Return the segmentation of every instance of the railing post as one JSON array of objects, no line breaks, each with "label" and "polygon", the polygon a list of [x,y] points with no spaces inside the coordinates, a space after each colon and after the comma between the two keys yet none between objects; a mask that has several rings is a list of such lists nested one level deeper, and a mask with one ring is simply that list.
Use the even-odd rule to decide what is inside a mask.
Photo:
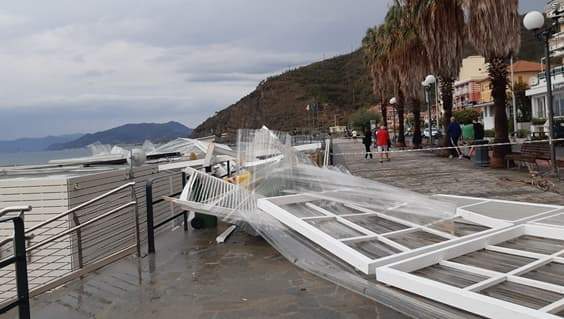
[{"label": "railing post", "polygon": [[[185,232],[188,231],[188,212],[186,211],[184,211],[183,216],[183,221],[184,225],[183,226]],[[182,189],[184,190],[185,187],[187,183],[187,176],[186,172],[183,171],[181,175],[182,177]]]},{"label": "railing post", "polygon": [[30,319],[29,291],[28,286],[27,263],[25,241],[25,229],[22,215],[13,219],[14,227],[14,254],[16,261],[16,275],[17,291],[19,307],[19,319]]},{"label": "railing post", "polygon": [[135,185],[134,183],[131,187],[131,200],[135,202],[135,204],[133,208],[134,212],[135,223],[136,249],[136,253],[138,258],[141,258],[141,239],[140,234],[139,217],[138,202],[136,193],[135,189]]},{"label": "railing post", "polygon": [[[78,265],[79,269],[83,269],[83,257],[82,242],[81,229],[76,230],[77,244],[77,249]],[[73,212],[73,219],[75,226],[79,226],[80,223],[77,216],[75,212]]]},{"label": "railing post", "polygon": [[148,249],[148,253],[152,254],[155,253],[155,247],[154,228],[153,195],[153,186],[153,181],[151,180],[147,182],[145,190],[146,194],[146,212],[147,216],[146,220],[147,224],[147,231]]}]

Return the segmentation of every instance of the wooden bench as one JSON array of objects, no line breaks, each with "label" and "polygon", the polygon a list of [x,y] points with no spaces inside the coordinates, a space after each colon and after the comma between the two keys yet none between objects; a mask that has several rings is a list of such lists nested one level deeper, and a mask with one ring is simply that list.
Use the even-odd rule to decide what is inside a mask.
[{"label": "wooden bench", "polygon": [[[515,153],[511,153],[505,156],[505,159],[509,165],[511,161],[520,166],[519,164],[523,164],[530,168],[530,164],[536,165],[538,160],[550,162],[551,158],[550,149],[548,142],[543,142],[541,143],[526,143],[521,146],[521,152]],[[558,167],[564,167],[564,160],[557,160]]]}]

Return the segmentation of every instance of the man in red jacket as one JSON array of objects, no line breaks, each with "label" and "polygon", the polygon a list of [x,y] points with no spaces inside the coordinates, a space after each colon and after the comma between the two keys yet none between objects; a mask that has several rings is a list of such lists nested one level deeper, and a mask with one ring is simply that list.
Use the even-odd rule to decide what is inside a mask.
[{"label": "man in red jacket", "polygon": [[390,161],[389,152],[388,154],[389,149],[389,145],[390,137],[388,132],[385,127],[385,126],[382,125],[379,130],[375,133],[375,138],[376,142],[377,150],[380,155],[380,162],[383,163],[384,157],[384,153],[387,161]]}]

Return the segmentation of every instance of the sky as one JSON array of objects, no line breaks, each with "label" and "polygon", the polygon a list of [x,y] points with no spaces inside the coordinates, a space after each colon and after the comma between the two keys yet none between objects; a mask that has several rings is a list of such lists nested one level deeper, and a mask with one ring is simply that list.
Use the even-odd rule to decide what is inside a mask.
[{"label": "sky", "polygon": [[[350,51],[358,47],[367,28],[382,22],[388,6],[388,0],[143,0],[52,0],[48,1],[26,0],[0,0],[0,140],[28,137],[93,132],[128,123],[177,121],[192,127],[251,92],[261,80],[289,69]],[[521,0],[522,10],[542,9],[543,0]]]}]

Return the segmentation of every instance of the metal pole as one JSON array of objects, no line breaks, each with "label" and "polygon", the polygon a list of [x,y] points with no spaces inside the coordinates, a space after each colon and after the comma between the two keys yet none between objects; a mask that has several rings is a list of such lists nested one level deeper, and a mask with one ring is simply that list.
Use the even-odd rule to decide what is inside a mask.
[{"label": "metal pole", "polygon": [[513,56],[511,56],[511,75],[512,91],[513,111],[513,120],[514,126],[513,133],[516,138],[517,136],[517,110],[516,101],[515,90],[514,71],[514,65]]},{"label": "metal pole", "polygon": [[429,93],[430,89],[430,86],[426,86],[425,89],[425,96],[428,108],[429,120],[429,131],[430,136],[429,138],[430,144],[432,147],[433,143],[433,139],[432,120],[431,105]]},{"label": "metal pole", "polygon": [[550,153],[553,173],[556,177],[558,174],[558,166],[556,160],[555,146],[553,140],[554,136],[553,131],[553,98],[551,73],[550,56],[550,48],[549,44],[550,36],[550,30],[546,30],[542,34],[545,46],[546,68],[545,73],[547,88],[547,102],[549,129],[549,137]]},{"label": "metal pole", "polygon": [[140,233],[139,216],[138,202],[136,193],[135,188],[133,185],[131,188],[131,195],[132,199],[135,203],[133,209],[135,221],[135,225],[136,247],[136,253],[138,258],[142,258],[141,251],[141,237]]},{"label": "metal pole", "polygon": [[14,227],[14,253],[16,261],[16,277],[19,313],[19,319],[30,319],[29,293],[28,284],[27,266],[25,240],[25,228],[22,215],[19,216],[13,219]]},{"label": "metal pole", "polygon": [[146,212],[147,216],[146,220],[147,224],[147,230],[148,252],[150,254],[155,253],[155,249],[154,226],[153,206],[152,185],[152,180],[147,182],[146,187]]},{"label": "metal pole", "polygon": [[[82,233],[80,228],[76,232],[77,244],[77,248],[78,268],[82,269],[84,265],[83,262],[83,254],[82,237]],[[80,222],[77,215],[76,216],[76,212],[73,212],[72,216],[75,226],[79,226]]]},{"label": "metal pole", "polygon": [[439,91],[438,84],[439,86],[439,81],[437,78],[437,80],[435,83],[435,109],[436,121],[438,130],[440,130],[440,121],[441,123],[439,116]]},{"label": "metal pole", "polygon": [[[185,232],[188,231],[188,211],[184,211],[183,214],[183,220],[184,226],[183,228]],[[182,189],[184,190],[185,187],[187,182],[187,176],[186,172],[183,171],[181,174],[182,182]],[[228,160],[227,164],[228,171],[228,175],[230,178],[230,165]]]}]

